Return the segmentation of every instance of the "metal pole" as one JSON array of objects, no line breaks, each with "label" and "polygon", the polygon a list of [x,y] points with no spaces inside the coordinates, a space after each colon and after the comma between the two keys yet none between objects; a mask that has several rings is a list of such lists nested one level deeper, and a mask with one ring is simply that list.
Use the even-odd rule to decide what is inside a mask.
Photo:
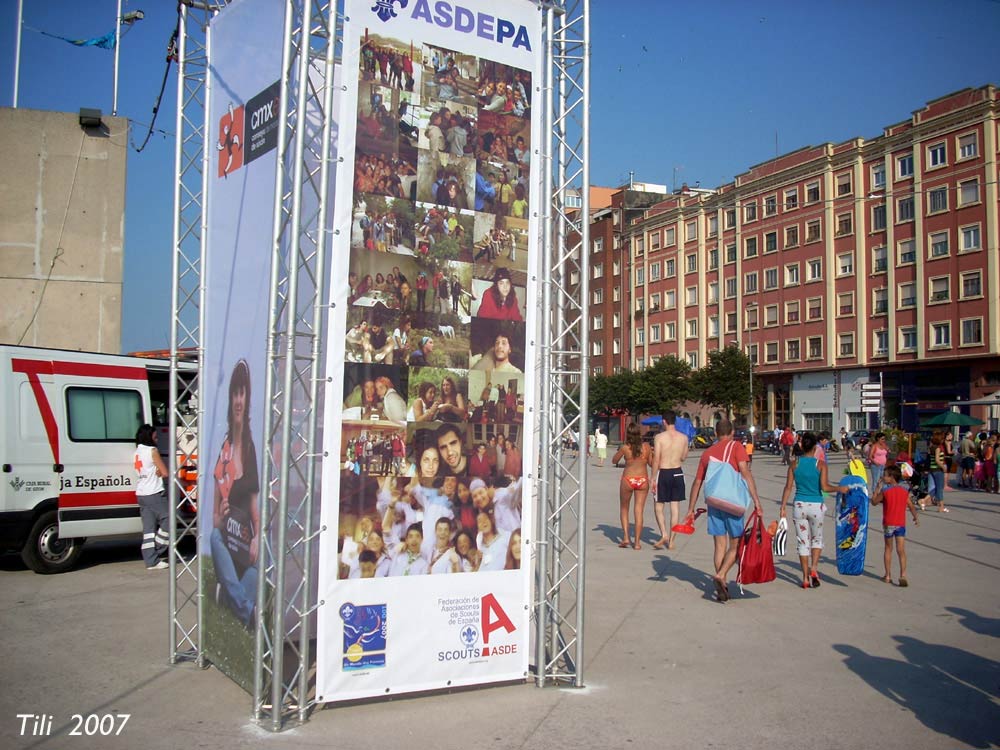
[{"label": "metal pole", "polygon": [[21,41],[23,17],[23,0],[18,0],[17,15],[17,30],[15,48],[15,61],[13,91],[13,108],[18,108],[19,80],[20,56],[21,52]]},{"label": "metal pole", "polygon": [[117,0],[117,8],[115,30],[114,67],[113,76],[113,95],[112,116],[117,116],[118,90],[119,66],[120,30],[121,30],[122,8],[122,0]]}]

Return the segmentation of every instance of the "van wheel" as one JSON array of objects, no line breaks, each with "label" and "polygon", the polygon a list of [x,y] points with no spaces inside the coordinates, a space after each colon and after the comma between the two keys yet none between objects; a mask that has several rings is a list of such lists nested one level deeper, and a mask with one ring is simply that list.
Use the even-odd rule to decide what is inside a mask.
[{"label": "van wheel", "polygon": [[77,563],[82,552],[84,539],[80,538],[63,539],[58,536],[58,512],[54,510],[44,513],[38,518],[32,528],[21,554],[23,562],[36,573],[45,574],[61,573],[72,569]]}]

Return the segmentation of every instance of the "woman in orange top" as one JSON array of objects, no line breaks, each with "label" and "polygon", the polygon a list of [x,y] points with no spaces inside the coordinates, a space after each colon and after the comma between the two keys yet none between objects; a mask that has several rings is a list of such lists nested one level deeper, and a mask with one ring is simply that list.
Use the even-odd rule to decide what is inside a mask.
[{"label": "woman in orange top", "polygon": [[[623,549],[631,546],[636,550],[641,549],[641,534],[643,526],[643,515],[645,502],[649,491],[649,477],[647,468],[651,460],[650,446],[642,441],[639,425],[631,422],[626,431],[626,440],[613,457],[612,461],[615,465],[621,458],[625,458],[626,463],[620,483],[620,519],[623,531],[623,539],[618,546]],[[629,534],[629,506],[633,495],[635,499],[634,514],[635,525],[634,536],[634,544]]]}]

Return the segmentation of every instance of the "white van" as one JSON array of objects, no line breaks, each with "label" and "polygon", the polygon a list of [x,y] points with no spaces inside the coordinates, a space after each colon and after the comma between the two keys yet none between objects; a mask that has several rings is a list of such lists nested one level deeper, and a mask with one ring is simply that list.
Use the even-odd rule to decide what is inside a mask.
[{"label": "white van", "polygon": [[166,436],[169,399],[169,360],[12,346],[0,346],[0,462],[3,474],[0,489],[0,545],[4,551],[19,551],[26,565],[38,573],[61,573],[76,565],[85,538],[140,533],[142,529],[134,487],[133,453],[135,432],[142,423],[152,423],[161,431],[160,452],[168,450]]}]

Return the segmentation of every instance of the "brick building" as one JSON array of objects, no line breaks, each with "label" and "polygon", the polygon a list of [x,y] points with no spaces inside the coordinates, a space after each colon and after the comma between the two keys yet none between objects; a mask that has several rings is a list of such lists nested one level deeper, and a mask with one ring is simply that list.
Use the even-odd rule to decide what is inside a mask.
[{"label": "brick building", "polygon": [[[634,184],[613,192],[610,208],[591,212],[591,368],[594,373],[643,368],[659,357],[674,355],[700,368],[711,351],[735,343],[748,352],[766,388],[754,396],[754,424],[767,427],[790,422],[798,429],[853,430],[873,425],[877,415],[861,411],[861,383],[884,379],[884,419],[909,427],[956,401],[991,400],[1000,390],[1000,264],[998,257],[998,165],[1000,113],[998,89],[991,85],[957,92],[928,103],[904,121],[885,128],[882,136],[804,148],[755,166],[716,190],[682,188],[672,193],[656,186]],[[1000,417],[1000,400],[971,407],[971,414],[987,420]]]}]

